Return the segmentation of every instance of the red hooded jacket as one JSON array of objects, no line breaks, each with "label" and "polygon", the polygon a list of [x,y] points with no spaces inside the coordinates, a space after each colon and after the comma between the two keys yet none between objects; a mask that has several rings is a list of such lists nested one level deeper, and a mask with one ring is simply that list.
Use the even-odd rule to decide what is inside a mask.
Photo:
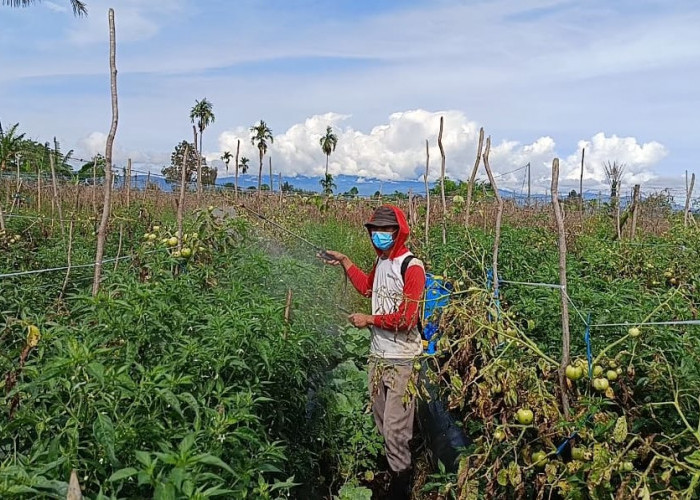
[{"label": "red hooded jacket", "polygon": [[[373,325],[386,330],[404,331],[413,328],[418,323],[420,302],[424,291],[426,278],[422,265],[409,265],[404,276],[403,300],[395,313],[373,316]],[[386,205],[394,211],[399,225],[399,229],[394,244],[390,250],[389,260],[399,257],[410,251],[405,245],[410,231],[405,215],[401,209],[392,205]],[[366,297],[371,297],[376,261],[368,275],[353,264],[347,271],[348,277],[359,293]],[[375,248],[377,255],[381,257],[382,251]]]}]

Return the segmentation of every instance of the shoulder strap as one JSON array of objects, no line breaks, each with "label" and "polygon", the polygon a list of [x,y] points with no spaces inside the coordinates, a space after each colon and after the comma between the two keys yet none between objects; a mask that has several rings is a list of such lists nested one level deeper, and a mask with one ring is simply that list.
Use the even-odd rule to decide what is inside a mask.
[{"label": "shoulder strap", "polygon": [[409,255],[405,257],[401,265],[401,276],[404,281],[405,281],[405,277],[406,271],[410,263],[415,257],[415,255],[411,254],[409,254]]}]

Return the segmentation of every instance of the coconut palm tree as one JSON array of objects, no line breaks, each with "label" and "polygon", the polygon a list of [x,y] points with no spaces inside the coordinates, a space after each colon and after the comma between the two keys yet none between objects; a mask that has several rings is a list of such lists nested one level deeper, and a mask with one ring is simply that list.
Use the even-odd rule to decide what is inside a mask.
[{"label": "coconut palm tree", "polygon": [[231,160],[233,157],[232,153],[229,151],[225,151],[220,158],[225,164],[226,165],[226,169],[227,173],[229,169],[229,164]]},{"label": "coconut palm tree", "polygon": [[324,179],[321,180],[320,183],[323,189],[323,193],[329,195],[333,193],[333,189],[337,188],[336,184],[332,181],[334,181],[332,174],[326,174]]},{"label": "coconut palm tree", "polygon": [[337,136],[334,134],[331,126],[328,126],[326,130],[325,136],[321,137],[319,142],[322,150],[326,157],[325,176],[328,177],[328,168],[329,158],[332,152],[335,151],[338,140]]},{"label": "coconut palm tree", "polygon": [[235,185],[236,195],[238,195],[238,181],[239,169],[242,174],[246,174],[248,170],[249,166],[249,159],[246,157],[241,157],[240,162],[236,165],[235,174]]},{"label": "coconut palm tree", "polygon": [[[70,0],[71,5],[74,15],[78,17],[85,16],[87,15],[87,7],[85,2],[78,0]],[[2,5],[8,5],[11,7],[26,7],[40,2],[42,0],[2,0]]]},{"label": "coconut palm tree", "polygon": [[199,131],[199,156],[198,169],[197,184],[198,192],[201,192],[202,183],[200,182],[201,172],[202,145],[203,131],[211,124],[215,122],[215,116],[213,112],[213,107],[211,102],[205,98],[200,101],[196,99],[195,103],[190,112],[190,118],[192,123],[196,125]]},{"label": "coconut palm tree", "polygon": [[259,149],[259,165],[258,188],[258,192],[260,192],[262,183],[262,172],[264,155],[265,155],[268,149],[268,140],[271,145],[274,141],[272,131],[262,119],[257,125],[253,125],[249,130],[253,134],[251,138],[251,143]]},{"label": "coconut palm tree", "polygon": [[242,157],[239,164],[240,172],[242,175],[246,174],[249,168],[249,162],[250,160],[246,157]]}]

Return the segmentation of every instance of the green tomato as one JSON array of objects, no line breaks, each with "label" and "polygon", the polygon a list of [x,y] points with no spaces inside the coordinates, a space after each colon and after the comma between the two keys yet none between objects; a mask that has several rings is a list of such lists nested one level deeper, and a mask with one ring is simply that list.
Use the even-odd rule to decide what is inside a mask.
[{"label": "green tomato", "polygon": [[567,378],[573,381],[579,380],[583,375],[583,368],[580,366],[568,365],[566,368],[566,374]]},{"label": "green tomato", "polygon": [[501,442],[505,440],[506,438],[506,433],[501,429],[496,429],[494,432],[493,436],[495,440]]},{"label": "green tomato", "polygon": [[548,461],[547,457],[547,453],[544,451],[537,451],[532,454],[532,460],[533,464],[539,468],[543,468],[547,463]]},{"label": "green tomato", "polygon": [[534,416],[532,410],[525,408],[521,408],[516,412],[516,417],[519,423],[523,425],[529,425],[533,422]]},{"label": "green tomato", "polygon": [[609,381],[605,378],[595,378],[593,381],[593,385],[594,389],[600,392],[605,392],[609,387]]}]

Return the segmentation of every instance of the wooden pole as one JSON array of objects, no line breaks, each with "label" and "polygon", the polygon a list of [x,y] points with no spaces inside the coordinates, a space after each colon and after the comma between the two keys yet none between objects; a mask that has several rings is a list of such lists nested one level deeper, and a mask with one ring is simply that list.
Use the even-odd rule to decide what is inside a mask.
[{"label": "wooden pole", "polygon": [[687,228],[690,217],[690,210],[692,194],[694,188],[695,178],[695,173],[693,173],[691,177],[690,184],[687,188],[686,193],[686,199],[684,213],[684,226]]},{"label": "wooden pole", "polygon": [[1,231],[5,231],[5,224],[2,206],[0,203],[0,229]]},{"label": "wooden pole", "polygon": [[631,239],[635,238],[639,210],[640,200],[639,201],[640,193],[640,185],[636,184],[633,189],[632,214],[631,230],[630,235]]},{"label": "wooden pole", "polygon": [[97,156],[96,154],[93,158],[93,177],[92,192],[92,196],[93,214],[97,214],[97,206],[96,195],[97,191],[96,176],[96,168]]},{"label": "wooden pole", "polygon": [[270,183],[269,188],[271,195],[274,191],[273,186],[273,182],[272,165],[271,154],[268,158],[269,162],[269,179]]},{"label": "wooden pole", "polygon": [[584,170],[585,148],[582,148],[581,166],[580,173],[579,193],[580,205],[580,210],[582,216],[583,214],[584,207],[583,200],[583,184]]},{"label": "wooden pole", "polygon": [[494,192],[497,203],[497,212],[495,226],[495,230],[492,265],[493,275],[493,283],[494,297],[498,296],[499,287],[498,270],[498,259],[500,240],[503,209],[503,201],[500,195],[493,175],[491,170],[489,161],[490,147],[491,142],[489,136],[486,141],[486,145],[482,156],[485,169],[489,178],[489,182]]},{"label": "wooden pole", "polygon": [[146,196],[148,192],[148,190],[150,183],[150,179],[151,173],[150,170],[147,174],[147,176],[143,191],[143,201],[147,200],[146,199]]},{"label": "wooden pole", "polygon": [[528,162],[527,167],[527,199],[526,203],[528,207],[530,206],[531,202],[531,166],[530,162]]},{"label": "wooden pole", "polygon": [[[200,202],[201,195],[201,158],[200,154],[197,150],[197,136],[198,138],[196,126],[192,125],[194,139],[193,146],[197,156],[197,205],[199,208],[201,201]],[[185,161],[184,165],[186,165],[186,156]]]},{"label": "wooden pole", "polygon": [[127,208],[130,208],[131,181],[132,160],[129,158],[127,161],[127,166],[125,179],[126,189],[126,204]]},{"label": "wooden pole", "polygon": [[428,179],[430,154],[429,153],[429,143],[427,138],[425,142],[426,148],[426,162],[424,178],[425,187],[426,195],[426,205],[425,228],[425,242],[426,248],[429,244],[429,232],[430,210],[430,195]]},{"label": "wooden pole", "polygon": [[478,145],[476,159],[470,176],[469,181],[467,188],[466,211],[465,222],[465,226],[469,228],[469,222],[473,189],[474,184],[480,161],[481,161],[483,144],[484,138],[484,128],[480,128]]},{"label": "wooden pole", "polygon": [[66,234],[65,233],[63,221],[62,208],[60,202],[59,194],[56,176],[55,165],[55,153],[51,152],[49,156],[52,179],[53,193],[52,206],[55,206],[57,211],[62,235]]},{"label": "wooden pole", "polygon": [[185,147],[183,159],[182,163],[181,180],[179,199],[177,205],[177,215],[178,237],[178,250],[181,250],[182,245],[183,227],[183,217],[185,201],[185,189],[187,178],[186,172],[188,149],[187,144]]},{"label": "wooden pole", "polygon": [[447,211],[445,193],[445,167],[446,161],[444,149],[442,142],[443,129],[444,121],[443,117],[440,117],[440,125],[438,139],[438,144],[441,156],[441,191],[442,213],[442,242],[444,246],[446,243],[446,225]]},{"label": "wooden pole", "polygon": [[237,140],[237,145],[235,157],[235,198],[234,196],[236,203],[238,200],[238,185],[239,163],[240,140],[240,139]]},{"label": "wooden pole", "polygon": [[110,8],[108,13],[110,49],[109,57],[110,75],[110,84],[112,119],[111,124],[106,143],[105,158],[105,174],[104,203],[102,211],[102,216],[97,237],[97,248],[92,292],[92,296],[96,296],[99,290],[102,268],[102,262],[104,254],[104,248],[110,213],[111,195],[112,189],[112,154],[113,146],[118,124],[118,105],[117,82],[116,53],[116,38],[114,18],[114,10]]},{"label": "wooden pole", "polygon": [[280,205],[281,205],[283,197],[282,184],[282,174],[280,171],[278,174],[278,185],[279,195]]},{"label": "wooden pole", "polygon": [[122,221],[120,224],[119,236],[117,252],[114,264],[114,272],[118,271],[117,270],[121,253],[123,241],[124,224]]},{"label": "wooden pole", "polygon": [[37,170],[37,212],[41,213],[41,180],[40,163],[42,162],[37,161],[36,172]]},{"label": "wooden pole", "polygon": [[559,371],[559,379],[561,394],[562,406],[566,419],[569,415],[569,405],[566,382],[567,380],[565,372],[570,360],[570,339],[567,284],[566,259],[567,248],[566,243],[566,236],[564,224],[564,217],[558,197],[559,159],[555,158],[552,165],[551,195],[558,232],[559,272],[561,291],[562,335],[562,354],[561,363]]},{"label": "wooden pole", "polygon": [[59,296],[59,300],[63,299],[69,281],[71,269],[72,251],[73,234],[74,226],[74,219],[75,218],[71,217],[69,228],[69,232],[67,254],[67,268],[66,273],[61,290]]}]

